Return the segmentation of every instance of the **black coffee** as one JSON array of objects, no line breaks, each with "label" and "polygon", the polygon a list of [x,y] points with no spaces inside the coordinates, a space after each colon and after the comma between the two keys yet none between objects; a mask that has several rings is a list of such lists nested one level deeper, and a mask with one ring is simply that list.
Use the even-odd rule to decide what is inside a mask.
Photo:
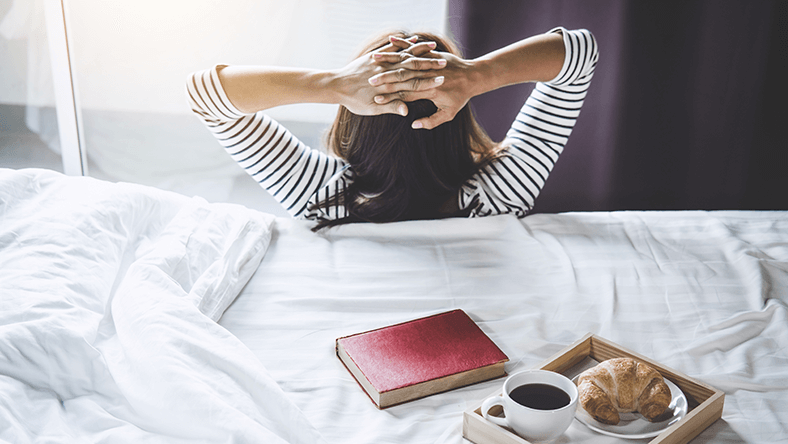
[{"label": "black coffee", "polygon": [[559,388],[552,385],[535,383],[518,386],[509,393],[509,397],[516,402],[522,405],[533,409],[544,410],[555,410],[567,406],[570,402],[570,397],[566,392]]}]

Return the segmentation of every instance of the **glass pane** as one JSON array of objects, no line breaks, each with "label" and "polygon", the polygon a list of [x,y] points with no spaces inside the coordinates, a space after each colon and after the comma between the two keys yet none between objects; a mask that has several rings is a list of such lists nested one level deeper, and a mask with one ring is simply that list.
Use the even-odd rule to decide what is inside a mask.
[{"label": "glass pane", "polygon": [[[185,81],[188,74],[218,64],[258,64],[321,68],[336,68],[347,62],[362,40],[382,29],[401,28],[443,30],[446,0],[330,0],[281,1],[277,0],[239,0],[231,2],[204,0],[110,2],[103,0],[74,0],[68,4],[71,41],[91,175],[106,179],[142,183],[190,195],[199,195],[210,201],[234,202],[281,215],[287,214],[258,184],[233,162],[214,138],[191,112],[186,100]],[[336,107],[327,105],[299,105],[274,109],[268,112],[308,145],[319,149],[324,131],[336,113]]]},{"label": "glass pane", "polygon": [[0,167],[17,169],[30,167],[51,169],[63,172],[61,156],[48,46],[43,13],[40,1],[0,0]]}]

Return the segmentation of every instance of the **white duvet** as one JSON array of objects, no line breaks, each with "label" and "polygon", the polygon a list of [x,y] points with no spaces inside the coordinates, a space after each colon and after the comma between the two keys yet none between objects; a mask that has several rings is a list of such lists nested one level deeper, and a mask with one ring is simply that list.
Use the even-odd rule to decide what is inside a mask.
[{"label": "white duvet", "polygon": [[274,218],[239,206],[213,204],[139,186],[101,182],[87,178],[70,178],[43,170],[0,170],[0,439],[11,443],[228,442],[320,442],[315,430],[275,384],[255,356],[216,322],[254,272],[269,245]]}]

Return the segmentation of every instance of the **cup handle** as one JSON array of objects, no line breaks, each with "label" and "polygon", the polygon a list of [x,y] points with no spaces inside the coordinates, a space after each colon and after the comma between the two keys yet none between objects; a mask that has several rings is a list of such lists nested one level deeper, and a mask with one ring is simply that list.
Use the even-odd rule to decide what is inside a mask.
[{"label": "cup handle", "polygon": [[503,406],[504,399],[500,396],[495,396],[485,400],[482,404],[481,411],[483,416],[486,420],[490,421],[499,426],[504,427],[508,427],[508,423],[505,418],[501,418],[494,416],[488,414],[489,409],[496,405]]}]

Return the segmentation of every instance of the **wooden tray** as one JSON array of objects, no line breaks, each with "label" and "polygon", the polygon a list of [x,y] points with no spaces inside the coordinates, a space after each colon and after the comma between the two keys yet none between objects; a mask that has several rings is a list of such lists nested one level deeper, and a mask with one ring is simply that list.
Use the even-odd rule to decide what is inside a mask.
[{"label": "wooden tray", "polygon": [[[672,425],[652,440],[649,444],[683,444],[688,442],[722,416],[724,393],[664,366],[648,358],[628,350],[598,336],[589,333],[543,363],[537,368],[561,373],[571,378],[595,362],[618,357],[630,357],[644,362],[653,367],[682,390],[687,398],[688,410],[686,416]],[[475,406],[465,411],[463,415],[463,437],[477,444],[528,444],[529,442],[508,429],[500,427],[485,419],[481,415],[481,401]],[[501,407],[492,407],[490,413],[494,415],[499,414]],[[499,391],[489,396],[501,395]]]}]

